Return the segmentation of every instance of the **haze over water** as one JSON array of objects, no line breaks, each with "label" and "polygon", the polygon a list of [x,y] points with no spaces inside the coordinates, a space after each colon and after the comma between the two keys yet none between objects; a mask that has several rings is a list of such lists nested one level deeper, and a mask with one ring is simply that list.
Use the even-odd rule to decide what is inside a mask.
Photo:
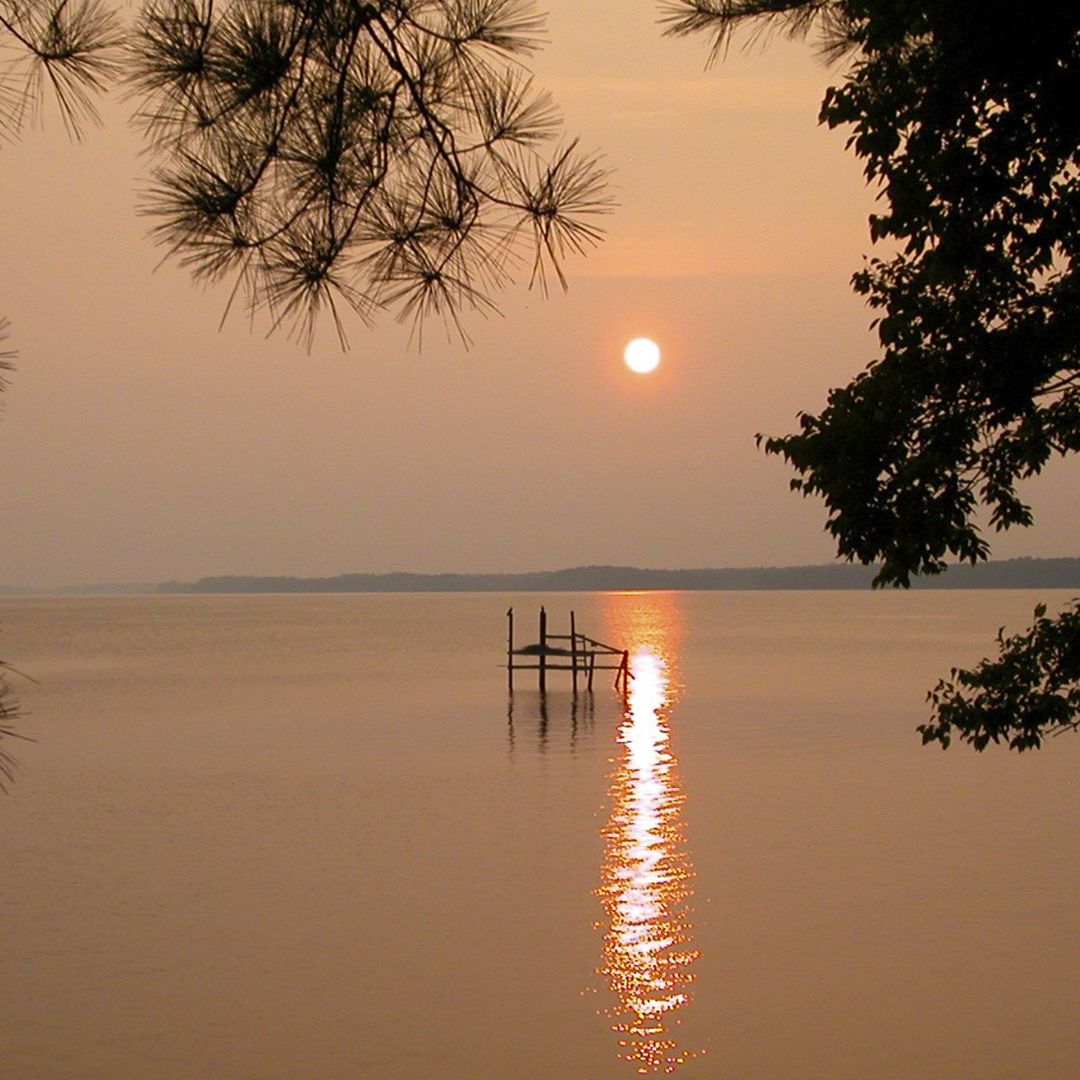
[{"label": "haze over water", "polygon": [[[923,693],[951,664],[975,661],[1000,625],[1023,626],[1040,594],[928,593],[797,593],[152,597],[5,600],[0,620],[37,686],[24,686],[24,772],[3,800],[0,976],[9,990],[0,1023],[5,1069],[24,1080],[160,1078],[617,1078],[645,1074],[778,1080],[944,1077],[1068,1080],[1080,1055],[1074,1015],[1080,967],[1072,931],[1080,874],[1075,737],[1027,756],[921,749],[913,726],[925,717]],[[600,678],[590,699],[553,674],[543,701],[525,672],[508,707],[504,661],[505,609],[513,603],[525,642],[542,601],[556,633],[574,608],[579,629],[632,650],[635,674],[626,702]]]}]

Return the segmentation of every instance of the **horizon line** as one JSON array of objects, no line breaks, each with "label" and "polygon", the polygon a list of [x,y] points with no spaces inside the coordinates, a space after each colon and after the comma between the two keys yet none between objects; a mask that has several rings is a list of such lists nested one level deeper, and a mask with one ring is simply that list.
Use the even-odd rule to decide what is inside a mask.
[{"label": "horizon line", "polygon": [[[154,581],[113,581],[44,586],[0,583],[0,595],[14,596],[72,594],[145,594],[198,591],[199,586],[222,585],[227,582],[258,582],[329,583],[352,579],[374,582],[381,580],[490,580],[557,578],[575,574],[625,574],[688,577],[695,575],[735,575],[760,574],[771,575],[832,573],[868,579],[877,565],[838,560],[829,562],[775,565],[703,566],[684,568],[647,567],[628,564],[600,563],[581,564],[553,569],[514,571],[348,571],[324,575],[253,573],[227,573],[209,574],[186,580],[173,578]],[[1080,556],[1015,556],[972,564],[965,562],[949,564],[945,573],[933,575],[913,575],[913,583],[941,588],[948,571],[959,571],[966,576],[989,568],[1023,564],[1077,563],[1076,587],[1080,587]],[[1031,587],[1075,587],[1070,585],[1036,585]]]}]

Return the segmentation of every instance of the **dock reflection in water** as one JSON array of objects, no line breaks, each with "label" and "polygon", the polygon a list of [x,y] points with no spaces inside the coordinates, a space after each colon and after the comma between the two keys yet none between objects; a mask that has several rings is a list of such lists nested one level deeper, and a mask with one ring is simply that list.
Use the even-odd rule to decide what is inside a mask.
[{"label": "dock reflection in water", "polygon": [[[677,1039],[678,1012],[690,1004],[694,962],[700,954],[692,948],[688,906],[692,891],[693,868],[680,819],[684,798],[669,737],[668,716],[672,701],[662,634],[645,632],[626,639],[650,642],[632,651],[630,692],[617,740],[621,750],[612,779],[600,897],[605,910],[603,960],[599,970],[618,999],[613,1028],[619,1035],[620,1056],[637,1067],[639,1073],[674,1073],[696,1054]],[[662,618],[643,629],[655,631]]]},{"label": "dock reflection in water", "polygon": [[554,704],[547,693],[525,692],[522,702],[515,702],[515,694],[509,694],[507,708],[507,735],[510,752],[514,753],[519,739],[535,735],[536,747],[542,755],[551,748],[553,716],[557,749],[575,752],[583,738],[591,740],[594,731],[595,699],[591,692],[569,695],[551,695]]}]

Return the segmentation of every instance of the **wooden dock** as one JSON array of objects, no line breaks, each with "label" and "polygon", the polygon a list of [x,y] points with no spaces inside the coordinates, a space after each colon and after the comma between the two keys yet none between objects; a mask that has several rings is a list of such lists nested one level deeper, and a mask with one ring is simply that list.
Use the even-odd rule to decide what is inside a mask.
[{"label": "wooden dock", "polygon": [[[576,631],[575,612],[570,612],[570,634],[548,634],[546,609],[542,606],[539,615],[539,641],[519,648],[514,646],[514,611],[512,607],[507,611],[508,625],[507,664],[509,690],[513,692],[515,671],[534,670],[538,671],[538,684],[541,694],[546,692],[547,672],[552,671],[569,671],[572,675],[572,687],[575,694],[579,689],[579,676],[586,681],[586,689],[592,692],[594,672],[599,669],[616,671],[614,686],[625,693],[630,677],[628,651],[596,640]],[[526,658],[535,662],[522,662]]]}]

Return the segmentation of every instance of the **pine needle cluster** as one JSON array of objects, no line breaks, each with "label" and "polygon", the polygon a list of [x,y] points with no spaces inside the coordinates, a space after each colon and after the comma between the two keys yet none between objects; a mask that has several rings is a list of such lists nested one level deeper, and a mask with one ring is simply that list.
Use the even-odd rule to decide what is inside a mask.
[{"label": "pine needle cluster", "polygon": [[428,316],[440,317],[463,334],[462,312],[494,309],[492,296],[524,261],[532,284],[565,283],[562,260],[595,244],[602,234],[596,217],[608,209],[604,168],[572,142],[541,153],[560,127],[551,98],[535,89],[520,62],[540,45],[543,25],[530,4],[519,0],[235,0],[223,9],[210,0],[156,0],[142,10],[130,44],[132,90],[140,103],[138,117],[159,160],[146,210],[155,218],[155,237],[200,280],[233,282],[233,295],[309,345],[320,316],[330,317],[344,346],[346,311],[368,322],[384,307],[419,327]]}]

